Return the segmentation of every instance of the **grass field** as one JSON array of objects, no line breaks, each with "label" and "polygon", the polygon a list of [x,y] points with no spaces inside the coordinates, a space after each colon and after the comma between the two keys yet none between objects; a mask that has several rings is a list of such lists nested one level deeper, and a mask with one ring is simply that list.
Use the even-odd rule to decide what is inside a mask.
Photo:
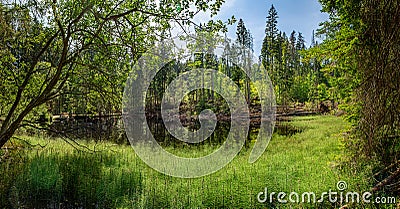
[{"label": "grass field", "polygon": [[[0,163],[2,179],[0,179],[1,207],[30,208],[34,207],[63,208],[79,207],[88,208],[339,208],[343,203],[329,203],[327,199],[322,203],[278,203],[276,194],[271,202],[260,203],[256,196],[267,188],[269,193],[274,192],[297,193],[314,192],[318,199],[322,193],[331,190],[337,191],[336,185],[338,181],[345,181],[348,185],[347,191],[367,192],[369,185],[365,174],[361,173],[354,175],[340,167],[340,160],[345,154],[341,135],[350,126],[340,118],[331,116],[315,116],[313,117],[299,117],[288,123],[304,131],[291,136],[274,135],[266,151],[256,163],[248,164],[250,149],[242,151],[228,166],[211,175],[194,179],[181,179],[163,175],[146,166],[135,154],[130,146],[114,145],[110,143],[80,142],[85,146],[97,152],[79,151],[62,140],[55,140],[36,137],[22,137],[32,144],[47,145],[43,148],[37,146],[32,149],[11,153],[9,159]],[[186,156],[192,150],[181,148],[173,151]],[[349,205],[355,208],[383,208],[375,205],[366,206]],[[23,145],[22,141],[14,140],[13,143]],[[392,204],[385,207],[390,208]]]}]

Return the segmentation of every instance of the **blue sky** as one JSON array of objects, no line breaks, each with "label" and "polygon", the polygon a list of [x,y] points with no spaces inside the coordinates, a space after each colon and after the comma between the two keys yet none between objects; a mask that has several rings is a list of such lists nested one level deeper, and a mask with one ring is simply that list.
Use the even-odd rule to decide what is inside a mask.
[{"label": "blue sky", "polygon": [[[279,30],[284,31],[288,36],[294,30],[302,33],[305,38],[307,47],[311,43],[312,30],[316,30],[319,26],[319,23],[328,19],[328,14],[320,12],[321,6],[317,0],[226,0],[221,9],[216,19],[228,20],[233,14],[238,21],[241,17],[244,21],[246,26],[252,32],[254,39],[254,49],[257,56],[260,52],[265,30],[266,18],[269,10],[272,4],[274,5],[278,13],[279,18],[278,21],[278,26]],[[230,38],[235,38],[236,26],[237,22],[235,25],[230,27],[228,34]],[[195,19],[204,20],[206,14],[199,14],[201,15]]]}]

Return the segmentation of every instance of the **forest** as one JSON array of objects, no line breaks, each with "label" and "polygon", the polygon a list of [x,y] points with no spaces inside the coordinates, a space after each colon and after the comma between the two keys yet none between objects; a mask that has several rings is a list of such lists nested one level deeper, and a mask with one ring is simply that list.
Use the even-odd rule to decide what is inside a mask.
[{"label": "forest", "polygon": [[[222,20],[218,16],[234,0],[102,0],[61,1],[53,0],[0,0],[0,208],[400,208],[400,2],[396,0],[314,0],[328,18],[311,31],[282,30],[283,9],[278,10],[273,1],[250,3],[263,9],[262,40],[257,40],[259,31],[251,20],[234,15]],[[207,14],[208,19],[197,21],[202,14]],[[310,42],[304,34],[311,34]]]}]

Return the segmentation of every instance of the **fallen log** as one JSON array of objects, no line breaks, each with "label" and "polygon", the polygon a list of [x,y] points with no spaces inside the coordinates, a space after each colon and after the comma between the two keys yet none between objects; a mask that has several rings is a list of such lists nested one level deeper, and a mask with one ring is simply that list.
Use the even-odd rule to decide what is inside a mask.
[{"label": "fallen log", "polygon": [[400,169],[399,167],[396,171],[386,178],[374,186],[371,190],[372,192],[376,192],[381,190],[384,187],[389,184],[399,176],[400,176]]}]

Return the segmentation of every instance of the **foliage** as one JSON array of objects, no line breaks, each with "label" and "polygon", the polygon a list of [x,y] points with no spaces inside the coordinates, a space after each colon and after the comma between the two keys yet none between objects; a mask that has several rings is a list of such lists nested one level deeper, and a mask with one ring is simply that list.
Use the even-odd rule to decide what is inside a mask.
[{"label": "foliage", "polygon": [[400,97],[398,93],[400,76],[398,67],[399,61],[400,30],[398,26],[400,5],[398,1],[394,0],[381,1],[375,0],[359,0],[343,1],[321,0],[323,11],[330,13],[330,20],[324,23],[320,33],[326,35],[327,39],[322,45],[322,56],[327,49],[328,61],[333,66],[326,71],[332,74],[334,78],[332,83],[336,85],[332,92],[336,92],[340,96],[346,98],[348,104],[342,105],[349,113],[347,117],[355,124],[352,134],[347,143],[353,161],[356,161],[359,166],[367,165],[374,172],[379,173],[373,177],[380,182],[372,189],[378,191],[384,189],[386,193],[398,191],[398,186],[393,186],[399,181],[398,176],[400,174],[398,157],[400,156],[399,141],[400,106],[399,105]]},{"label": "foliage", "polygon": [[[398,11],[400,2],[394,1],[362,1],[358,0],[342,2],[323,0],[321,2],[325,11],[331,14],[330,21],[323,24],[321,32],[327,35],[328,39],[322,46],[329,52],[331,61],[336,65],[327,71],[340,74],[334,81],[338,88],[351,93],[349,97],[357,99],[353,106],[354,112],[358,114],[355,118],[359,118],[357,126],[358,135],[361,139],[364,148],[362,152],[367,156],[383,156],[389,156],[389,152],[392,157],[381,157],[383,164],[390,164],[397,157],[397,151],[390,151],[398,139],[399,108],[398,103],[400,99],[397,93],[399,88],[398,83],[399,76],[398,63],[399,58],[398,47],[400,39],[398,25],[399,16]],[[340,96],[347,94],[339,92]]]},{"label": "foliage", "polygon": [[267,69],[270,77],[275,87],[277,96],[277,100],[279,104],[287,105],[294,102],[299,102],[303,103],[318,100],[318,92],[314,92],[314,90],[319,83],[316,79],[319,72],[319,67],[313,64],[311,60],[307,59],[303,52],[306,48],[304,38],[301,32],[292,31],[289,37],[277,29],[278,19],[278,14],[274,6],[272,5],[268,13],[266,24],[265,35],[260,58],[263,64]]},{"label": "foliage", "polygon": [[[162,1],[159,5],[154,1],[147,1],[143,0],[118,2],[89,0],[85,1],[50,1],[22,0],[11,3],[5,2],[0,3],[0,57],[1,93],[0,100],[1,104],[0,115],[2,120],[0,132],[0,147],[4,145],[24,123],[29,123],[30,115],[48,111],[59,113],[65,111],[82,113],[93,112],[114,112],[120,109],[122,91],[128,71],[143,52],[157,37],[162,36],[162,32],[171,27],[171,22],[177,22],[182,25],[192,24],[191,20],[199,11],[209,11],[215,16],[224,0],[210,1],[199,1],[189,0],[178,3],[173,0]],[[214,29],[223,27],[222,21],[218,21],[207,24]]]}]

